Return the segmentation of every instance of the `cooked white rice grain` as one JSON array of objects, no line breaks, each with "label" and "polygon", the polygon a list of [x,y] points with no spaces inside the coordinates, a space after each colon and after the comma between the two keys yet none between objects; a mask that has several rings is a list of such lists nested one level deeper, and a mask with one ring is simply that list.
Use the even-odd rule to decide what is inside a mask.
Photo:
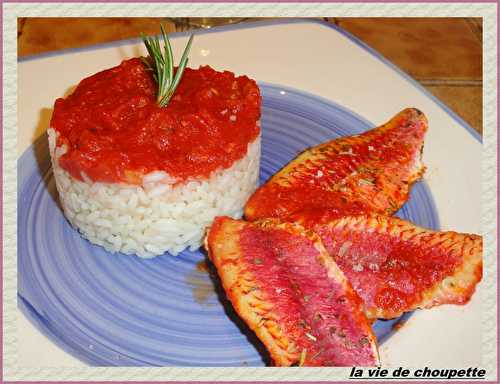
[{"label": "cooked white rice grain", "polygon": [[199,248],[206,228],[210,225],[216,215],[225,215],[237,218],[241,217],[244,205],[257,186],[260,158],[260,137],[248,146],[247,154],[227,169],[215,170],[207,180],[189,180],[179,185],[173,185],[174,179],[164,171],[156,171],[144,176],[142,186],[114,183],[92,182],[86,175],[82,174],[83,182],[74,178],[58,164],[58,158],[66,152],[66,146],[56,147],[56,132],[52,129],[48,129],[48,138],[53,170],[61,204],[67,219],[88,241],[103,246],[107,251],[134,254],[144,258],[149,258],[168,252],[172,255],[176,255],[186,249],[195,250]]}]

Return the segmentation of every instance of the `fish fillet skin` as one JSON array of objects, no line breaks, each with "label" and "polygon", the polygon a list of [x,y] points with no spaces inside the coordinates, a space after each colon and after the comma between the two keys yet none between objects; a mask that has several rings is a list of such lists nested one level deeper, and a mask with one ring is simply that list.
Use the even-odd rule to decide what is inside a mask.
[{"label": "fish fillet skin", "polygon": [[333,260],[328,254],[317,235],[293,223],[284,223],[271,219],[251,223],[226,217],[217,217],[211,227],[205,240],[210,259],[216,267],[226,294],[238,314],[256,334],[268,350],[275,366],[373,366],[379,364],[376,338],[363,311],[362,302]]},{"label": "fish fillet skin", "polygon": [[482,277],[482,237],[474,234],[465,234],[454,232],[439,232],[419,227],[409,222],[394,217],[372,214],[353,217],[345,217],[326,223],[315,224],[312,228],[321,238],[324,245],[363,301],[367,317],[371,319],[378,318],[388,319],[397,317],[406,312],[419,308],[428,308],[444,304],[466,304],[470,299]]},{"label": "fish fillet skin", "polygon": [[311,222],[326,221],[348,215],[373,212],[392,215],[406,202],[412,184],[421,177],[425,169],[421,161],[425,133],[427,129],[427,120],[424,114],[415,108],[409,108],[400,112],[385,124],[358,135],[339,138],[308,149],[302,153],[277,173],[251,196],[245,207],[245,218],[251,221],[264,218],[287,218],[300,211],[302,216],[308,215]]}]

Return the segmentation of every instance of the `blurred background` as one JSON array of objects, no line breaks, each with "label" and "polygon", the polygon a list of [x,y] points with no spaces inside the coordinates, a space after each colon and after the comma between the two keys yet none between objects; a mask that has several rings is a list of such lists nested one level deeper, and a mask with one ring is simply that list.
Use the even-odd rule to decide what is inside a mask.
[{"label": "blurred background", "polygon": [[[406,72],[446,104],[481,134],[482,132],[482,18],[321,18],[319,19],[339,26],[357,37]],[[145,34],[158,34],[160,22],[164,24],[167,32],[184,31],[199,28],[212,28],[219,25],[260,21],[270,19],[257,18],[18,18],[18,58],[57,50],[80,47],[123,39],[138,38],[141,32]]]}]

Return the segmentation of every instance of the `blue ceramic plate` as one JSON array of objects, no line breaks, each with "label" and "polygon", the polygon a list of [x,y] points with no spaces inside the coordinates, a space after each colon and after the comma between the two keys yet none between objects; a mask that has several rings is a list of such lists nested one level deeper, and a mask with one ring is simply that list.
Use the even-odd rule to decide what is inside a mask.
[{"label": "blue ceramic plate", "polygon": [[[45,335],[62,348],[88,364],[106,366],[265,366],[269,361],[264,348],[234,312],[222,292],[215,273],[203,269],[204,252],[184,252],[176,257],[165,255],[149,260],[118,254],[110,254],[86,241],[68,224],[58,205],[44,136],[23,154],[18,163],[18,303],[23,312]],[[356,134],[375,126],[359,116],[332,102],[290,88],[260,84],[263,96],[261,182],[266,180],[305,148],[340,136]],[[440,226],[430,192],[424,182],[414,185],[410,200],[397,215],[434,230]],[[393,331],[394,321],[379,321],[373,326],[380,342],[386,341]]]}]

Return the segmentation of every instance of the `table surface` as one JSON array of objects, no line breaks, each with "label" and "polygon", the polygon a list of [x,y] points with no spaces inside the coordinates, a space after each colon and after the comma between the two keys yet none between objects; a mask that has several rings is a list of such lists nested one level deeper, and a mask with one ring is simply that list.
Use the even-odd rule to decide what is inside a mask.
[{"label": "table surface", "polygon": [[[482,18],[323,18],[327,21],[335,24],[348,31],[379,52],[390,61],[414,78],[467,122],[478,132],[482,133]],[[166,26],[167,32],[183,31],[194,27],[186,23],[200,24],[204,21],[199,19],[131,18],[18,18],[18,56],[23,57],[63,49],[80,47],[123,39],[136,38],[142,32],[146,34],[157,34],[160,21]],[[257,20],[253,19],[243,19],[241,22]]]}]

